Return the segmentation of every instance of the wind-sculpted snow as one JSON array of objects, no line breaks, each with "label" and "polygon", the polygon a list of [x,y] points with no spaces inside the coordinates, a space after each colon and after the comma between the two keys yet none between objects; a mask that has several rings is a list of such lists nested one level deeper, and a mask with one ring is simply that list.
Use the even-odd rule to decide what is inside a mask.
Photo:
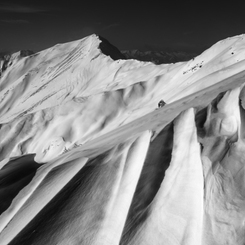
[{"label": "wind-sculpted snow", "polygon": [[[203,245],[244,244],[245,202],[244,170],[245,148],[244,137],[245,109],[245,41],[243,35],[226,39],[217,43],[200,55],[189,61],[172,64],[156,65],[152,63],[121,59],[119,51],[102,38],[92,35],[80,40],[64,44],[59,44],[49,49],[24,57],[17,53],[9,57],[1,72],[0,87],[0,244],[51,244],[113,244],[131,245],[164,244]],[[162,108],[156,109],[160,99],[167,103]]]}]

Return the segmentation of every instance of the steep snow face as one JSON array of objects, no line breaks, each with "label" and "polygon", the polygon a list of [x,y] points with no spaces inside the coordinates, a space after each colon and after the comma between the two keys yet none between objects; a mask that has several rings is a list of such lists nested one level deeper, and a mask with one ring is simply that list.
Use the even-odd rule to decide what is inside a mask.
[{"label": "steep snow face", "polygon": [[[135,60],[124,60],[117,49],[94,34],[83,39],[60,45],[23,58],[18,52],[10,57],[12,63],[2,69],[0,81],[0,199],[5,201],[0,203],[0,244],[9,244],[153,244],[244,244],[244,167],[244,130],[245,114],[244,110],[245,42],[243,35],[223,40],[190,61],[172,64],[156,65],[150,62],[142,62]],[[157,109],[160,99],[167,104]]]},{"label": "steep snow face", "polygon": [[243,235],[244,229],[244,219],[245,209],[243,204],[245,196],[244,195],[244,152],[245,148],[243,131],[244,119],[244,110],[240,102],[239,96],[242,90],[239,87],[226,92],[218,103],[209,106],[207,119],[205,125],[206,131],[208,137],[202,138],[203,150],[202,154],[204,167],[205,185],[205,209],[204,244],[244,244],[245,240]]},{"label": "steep snow face", "polygon": [[198,142],[194,117],[194,110],[191,108],[182,113],[175,119],[174,126],[174,135],[173,142],[172,157],[169,168],[165,171],[165,177],[161,184],[157,194],[149,207],[150,211],[149,216],[134,238],[129,244],[163,244],[163,240],[165,244],[186,244],[190,245],[201,244],[202,239],[203,209],[203,174],[201,157],[200,152],[200,146]]}]

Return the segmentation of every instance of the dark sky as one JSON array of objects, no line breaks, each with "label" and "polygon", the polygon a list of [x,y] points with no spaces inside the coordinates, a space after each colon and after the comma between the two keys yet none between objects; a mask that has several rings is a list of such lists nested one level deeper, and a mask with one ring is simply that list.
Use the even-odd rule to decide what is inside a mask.
[{"label": "dark sky", "polygon": [[196,1],[196,4],[192,4],[187,1],[168,1],[171,2],[161,1],[161,4],[157,4],[153,1],[141,1],[140,5],[124,1],[114,1],[114,4],[108,4],[104,1],[79,0],[55,1],[50,0],[48,1],[26,1],[0,0],[0,51],[17,51],[21,49],[30,49],[35,51],[39,51],[54,45],[58,43],[62,43],[80,39],[93,33],[100,34],[121,50],[128,49],[159,49],[164,50],[168,48],[197,51],[203,50],[222,39],[239,34],[245,33],[245,17],[244,6],[232,5],[232,2],[223,1],[222,5],[204,5],[204,1]]}]

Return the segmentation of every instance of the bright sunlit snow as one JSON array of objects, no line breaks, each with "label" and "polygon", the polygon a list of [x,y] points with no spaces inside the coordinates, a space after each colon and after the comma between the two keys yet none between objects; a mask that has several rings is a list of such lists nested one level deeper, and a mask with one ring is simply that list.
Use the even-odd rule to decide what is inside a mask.
[{"label": "bright sunlit snow", "polygon": [[[50,244],[96,244],[151,245],[170,244],[197,245],[244,244],[245,205],[245,173],[244,166],[245,152],[244,133],[245,111],[245,95],[243,87],[245,80],[245,35],[240,35],[220,41],[198,56],[189,61],[170,64],[156,65],[150,62],[143,62],[131,59],[111,59],[118,51],[110,48],[108,42],[103,45],[112,53],[104,54],[101,45],[104,41],[94,34],[83,39],[68,43],[60,44],[35,54],[24,57],[18,52],[0,61],[0,209],[0,244],[33,244],[37,245]],[[167,104],[158,109],[158,104],[161,99]]]}]

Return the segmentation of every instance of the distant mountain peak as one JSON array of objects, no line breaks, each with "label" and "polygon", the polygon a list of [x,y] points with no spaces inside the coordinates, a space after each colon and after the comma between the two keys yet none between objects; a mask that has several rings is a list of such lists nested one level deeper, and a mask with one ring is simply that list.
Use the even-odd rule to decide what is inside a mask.
[{"label": "distant mountain peak", "polygon": [[17,59],[17,60],[31,55],[34,54],[34,51],[28,50],[20,50],[20,51],[12,53],[10,51],[9,53],[7,52],[0,53],[0,76],[7,68],[8,67],[12,65],[13,61]]},{"label": "distant mountain peak", "polygon": [[135,59],[141,61],[148,61],[152,62],[156,64],[164,64],[180,62],[186,61],[190,60],[198,55],[200,53],[195,52],[175,51],[153,51],[149,50],[147,51],[143,51],[136,49],[132,50],[125,50],[121,51],[124,56],[128,59]]}]

